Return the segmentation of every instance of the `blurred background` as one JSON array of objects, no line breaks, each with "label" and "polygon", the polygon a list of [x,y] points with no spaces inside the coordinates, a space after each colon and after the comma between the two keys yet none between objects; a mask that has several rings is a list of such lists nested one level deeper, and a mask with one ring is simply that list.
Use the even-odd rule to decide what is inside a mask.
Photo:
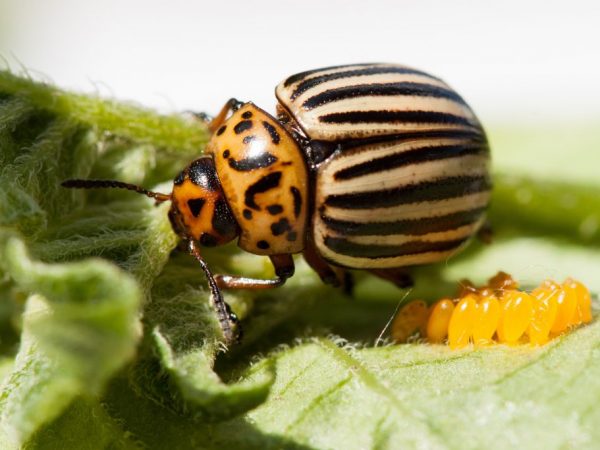
[{"label": "blurred background", "polygon": [[600,2],[590,0],[477,2],[473,1],[378,1],[306,0],[295,2],[268,0],[209,2],[141,0],[89,2],[74,0],[0,0],[0,54],[15,69],[22,67],[63,87],[130,99],[164,110],[196,109],[214,112],[232,95],[273,109],[273,88],[281,79],[295,72],[327,65],[375,61],[404,63],[424,69],[445,79],[470,102],[485,124],[580,121],[600,116],[600,64],[598,60]]}]

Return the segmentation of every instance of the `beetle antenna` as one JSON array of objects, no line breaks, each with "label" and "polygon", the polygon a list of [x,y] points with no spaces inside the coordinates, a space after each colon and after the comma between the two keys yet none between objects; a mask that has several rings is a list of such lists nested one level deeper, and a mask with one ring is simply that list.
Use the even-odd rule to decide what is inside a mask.
[{"label": "beetle antenna", "polygon": [[214,308],[215,308],[223,334],[228,345],[237,342],[240,337],[240,333],[237,316],[231,310],[229,306],[224,300],[221,292],[210,270],[201,255],[199,249],[194,240],[190,239],[187,242],[189,252],[194,256],[199,263],[206,276],[211,293]]},{"label": "beetle antenna", "polygon": [[170,200],[171,196],[167,194],[159,193],[147,190],[139,186],[133,184],[112,180],[95,180],[71,179],[61,183],[61,186],[68,188],[80,188],[84,189],[103,188],[117,188],[129,190],[142,194],[154,199],[158,203]]}]

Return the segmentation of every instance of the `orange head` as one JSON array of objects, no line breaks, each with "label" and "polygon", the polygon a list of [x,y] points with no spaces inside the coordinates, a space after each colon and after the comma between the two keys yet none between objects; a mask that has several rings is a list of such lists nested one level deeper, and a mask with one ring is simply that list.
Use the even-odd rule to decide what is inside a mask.
[{"label": "orange head", "polygon": [[235,238],[239,233],[238,225],[230,209],[215,170],[214,162],[212,156],[205,156],[195,160],[175,178],[171,199],[172,203],[169,215],[174,231],[185,239],[192,239],[204,246],[215,246],[224,244]]}]

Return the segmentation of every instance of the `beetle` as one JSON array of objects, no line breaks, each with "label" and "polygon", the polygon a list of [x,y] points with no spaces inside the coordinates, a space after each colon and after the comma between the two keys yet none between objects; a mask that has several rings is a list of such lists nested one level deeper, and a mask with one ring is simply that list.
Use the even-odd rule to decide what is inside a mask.
[{"label": "beetle", "polygon": [[[280,286],[295,272],[292,255],[300,252],[325,283],[341,286],[349,269],[363,269],[405,288],[411,282],[406,267],[444,260],[463,246],[482,226],[490,196],[489,148],[482,126],[467,103],[443,81],[420,70],[396,64],[369,63],[327,67],[291,75],[276,87],[276,118],[250,102],[231,99],[207,125],[212,134],[204,153],[176,176],[171,194],[156,193],[131,184],[110,180],[66,180],[64,187],[81,188],[113,187],[133,190],[153,198],[158,202],[171,201],[169,216],[173,228],[206,274],[213,301],[227,344],[237,340],[240,326],[222,296],[221,289],[260,289]],[[277,275],[272,279],[255,279],[239,276],[212,274],[201,255],[200,248],[225,244],[236,238],[242,250],[269,257]]]}]

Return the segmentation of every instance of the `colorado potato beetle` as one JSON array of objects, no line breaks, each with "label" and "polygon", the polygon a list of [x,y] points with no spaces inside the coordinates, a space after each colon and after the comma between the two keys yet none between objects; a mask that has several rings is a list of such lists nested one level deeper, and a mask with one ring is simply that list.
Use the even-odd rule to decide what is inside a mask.
[{"label": "colorado potato beetle", "polygon": [[[405,267],[443,260],[458,250],[481,227],[490,196],[489,151],[484,130],[466,102],[443,81],[420,70],[393,64],[354,64],[306,71],[288,77],[276,87],[277,118],[253,104],[231,99],[207,125],[213,134],[203,154],[176,176],[171,194],[155,193],[131,184],[107,180],[67,180],[62,186],[80,188],[114,187],[132,190],[154,198],[157,202],[172,201],[169,215],[173,228],[205,272],[226,342],[234,342],[240,326],[219,292],[221,288],[263,289],[279,286],[295,273],[292,254],[301,253],[326,284],[342,285],[348,269],[365,269],[404,288],[411,282]],[[212,275],[200,253],[200,247],[222,245],[236,238],[242,250],[271,258],[277,277],[266,280],[227,275]]]}]

